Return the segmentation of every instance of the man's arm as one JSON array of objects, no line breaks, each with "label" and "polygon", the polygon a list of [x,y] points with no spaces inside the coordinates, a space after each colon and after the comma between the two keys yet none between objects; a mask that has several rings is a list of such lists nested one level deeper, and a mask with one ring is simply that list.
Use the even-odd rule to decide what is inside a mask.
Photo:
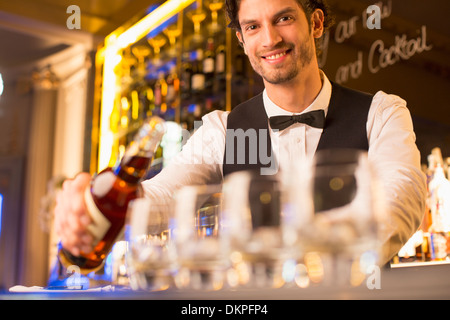
[{"label": "man's arm", "polygon": [[415,136],[411,116],[404,100],[396,96],[379,92],[374,97],[369,115],[368,127],[369,149],[369,158],[379,173],[382,186],[385,192],[387,208],[386,216],[388,221],[384,257],[386,261],[393,257],[419,227],[425,210],[425,204],[427,192],[425,176],[421,169],[420,154],[415,143]]},{"label": "man's arm", "polygon": [[225,142],[227,112],[216,111],[206,115],[202,118],[203,124],[187,141],[183,148],[161,172],[151,179],[147,180],[142,183],[146,196],[151,197],[166,198],[169,202],[173,197],[174,193],[182,187],[187,185],[220,184],[222,181],[222,166]]}]

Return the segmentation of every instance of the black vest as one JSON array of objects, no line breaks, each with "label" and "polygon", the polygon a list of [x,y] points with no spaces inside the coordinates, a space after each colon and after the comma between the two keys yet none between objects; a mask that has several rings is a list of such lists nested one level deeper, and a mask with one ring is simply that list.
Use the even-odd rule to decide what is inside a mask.
[{"label": "black vest", "polygon": [[[228,116],[226,139],[223,167],[223,177],[233,172],[244,170],[257,170],[274,166],[273,161],[268,119],[263,103],[262,92],[251,99],[235,107]],[[368,144],[366,126],[368,113],[373,96],[332,83],[332,92],[325,123],[324,129],[318,144],[317,150],[336,148],[346,148],[368,150]]]}]

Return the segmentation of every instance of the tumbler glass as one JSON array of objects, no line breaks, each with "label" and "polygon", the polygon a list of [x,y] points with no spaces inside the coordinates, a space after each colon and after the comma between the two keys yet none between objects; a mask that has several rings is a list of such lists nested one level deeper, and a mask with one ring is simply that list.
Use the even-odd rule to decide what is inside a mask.
[{"label": "tumbler glass", "polygon": [[207,290],[220,290],[226,285],[226,276],[229,263],[228,255],[229,247],[227,237],[222,231],[221,223],[222,197],[220,185],[206,185],[202,186],[187,186],[180,189],[176,194],[175,217],[172,228],[176,252],[178,269],[175,278],[175,283],[178,288],[183,288]]},{"label": "tumbler glass", "polygon": [[127,217],[126,232],[125,237],[128,244],[126,259],[130,285],[132,289],[137,290],[154,291],[165,290],[172,286],[173,282],[173,275],[176,269],[176,257],[173,245],[171,241],[171,233],[169,229],[169,221],[172,215],[173,205],[170,201],[162,201],[157,199],[139,198],[132,201],[129,205]]},{"label": "tumbler glass", "polygon": [[294,224],[290,224],[290,216],[285,209],[284,193],[282,187],[280,177],[276,175],[261,175],[257,172],[249,171],[240,171],[231,174],[225,179],[223,192],[224,196],[224,218],[225,230],[229,235],[231,248],[230,258],[240,286],[251,287],[280,287],[286,284],[287,280],[285,270],[297,253],[294,246],[295,242]]},{"label": "tumbler glass", "polygon": [[306,268],[308,263],[314,261],[315,270],[322,270],[322,275],[316,277],[317,282],[325,282],[337,284],[356,284],[361,282],[369,271],[380,262],[381,248],[381,243],[383,236],[383,228],[386,224],[384,196],[373,165],[369,161],[367,152],[353,149],[330,149],[317,152],[312,163],[309,186],[305,191],[310,194],[311,201],[306,208],[300,209],[306,218],[302,222],[299,229],[300,244],[305,255]]}]

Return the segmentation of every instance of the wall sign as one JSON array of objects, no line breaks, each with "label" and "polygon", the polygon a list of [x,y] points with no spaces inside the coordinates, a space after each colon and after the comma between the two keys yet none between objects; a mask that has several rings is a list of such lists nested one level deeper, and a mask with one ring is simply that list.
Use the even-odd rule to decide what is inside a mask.
[{"label": "wall sign", "polygon": [[[359,50],[353,60],[351,60],[337,67],[335,79],[337,83],[344,84],[350,79],[358,79],[366,69],[370,73],[374,74],[397,63],[402,60],[407,60],[417,54],[430,50],[434,47],[427,42],[427,26],[423,25],[417,31],[417,36],[412,38],[405,34],[399,34],[394,36],[390,42],[381,39],[375,40],[372,44],[368,52]],[[345,20],[337,22],[333,39],[337,44],[341,44],[356,35],[360,29],[370,32],[370,30],[382,28],[382,20],[390,17],[392,13],[392,0],[389,0],[387,3],[381,2],[368,6],[367,9],[362,11],[360,15],[355,15]],[[325,51],[328,47],[328,43],[325,43]]]}]

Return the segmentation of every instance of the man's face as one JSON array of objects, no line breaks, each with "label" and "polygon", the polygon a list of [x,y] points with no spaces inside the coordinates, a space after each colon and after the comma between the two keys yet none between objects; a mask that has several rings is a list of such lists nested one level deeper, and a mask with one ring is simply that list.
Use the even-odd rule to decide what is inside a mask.
[{"label": "man's face", "polygon": [[251,64],[255,71],[266,81],[273,84],[281,84],[295,79],[305,67],[309,65],[315,56],[314,38],[309,24],[303,10],[295,0],[243,0],[240,5],[239,14],[239,20],[242,32],[237,32],[237,36],[243,44],[245,52],[248,56]]}]

